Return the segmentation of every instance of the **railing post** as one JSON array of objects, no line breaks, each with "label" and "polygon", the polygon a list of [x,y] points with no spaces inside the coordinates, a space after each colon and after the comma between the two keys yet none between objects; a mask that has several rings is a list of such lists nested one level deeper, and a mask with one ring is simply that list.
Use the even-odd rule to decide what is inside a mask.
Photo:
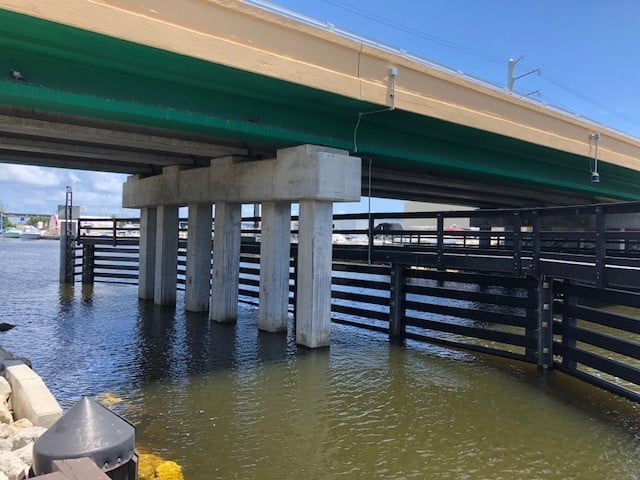
[{"label": "railing post", "polygon": [[479,249],[491,249],[491,227],[486,225],[479,226],[479,241],[478,245]]},{"label": "railing post", "polygon": [[513,225],[513,275],[520,278],[522,271],[521,252],[522,248],[521,239],[522,219],[519,211],[514,212]]},{"label": "railing post", "polygon": [[536,278],[540,277],[541,271],[540,259],[541,247],[541,239],[542,231],[541,218],[538,211],[535,209],[532,213],[532,246],[531,275]]},{"label": "railing post", "polygon": [[[569,310],[577,304],[577,297],[570,294],[570,288],[572,284],[571,280],[565,280],[564,307],[564,312],[562,318],[563,331],[562,340],[562,344],[567,348],[575,348],[576,344],[576,340],[567,334],[567,327],[576,327],[577,323],[576,318],[572,316]],[[565,355],[563,355],[562,363],[564,367],[571,370],[575,370],[577,367],[577,363],[575,360],[571,360]]]},{"label": "railing post", "polygon": [[444,270],[444,219],[442,213],[437,213],[437,266],[438,270]]},{"label": "railing post", "polygon": [[369,211],[368,222],[368,264],[370,265],[372,262],[372,257],[374,245],[374,219],[373,215]]},{"label": "railing post", "polygon": [[391,265],[390,276],[390,308],[389,335],[391,338],[398,337],[403,337],[405,333],[404,310],[404,301],[405,297],[404,280],[405,282],[404,266],[400,264],[395,263]]},{"label": "railing post", "polygon": [[74,234],[72,223],[72,219],[70,213],[65,220],[64,225],[60,227],[60,283],[67,284],[73,284],[75,280],[75,251],[74,244],[76,240]]},{"label": "railing post", "polygon": [[295,330],[297,315],[297,296],[298,274],[298,249],[296,244],[296,250],[292,249],[293,263],[293,316],[294,331]]},{"label": "railing post", "polygon": [[[537,364],[537,340],[538,336],[537,323],[538,310],[537,306],[527,312],[533,311],[533,315],[527,315],[527,326],[525,326],[525,338],[529,345],[533,342],[536,346],[525,346],[525,356],[529,359],[535,359]],[[537,290],[533,290],[528,292],[529,298],[537,298]],[[533,319],[535,320],[535,326],[532,325]]]},{"label": "railing post", "polygon": [[114,218],[112,218],[112,238],[113,246],[117,246],[117,220]]},{"label": "railing post", "polygon": [[619,233],[621,237],[620,248],[620,250],[624,251],[624,254],[627,255],[630,253],[630,242],[626,235],[626,229],[624,228],[620,228]]},{"label": "railing post", "polygon": [[595,220],[596,238],[595,253],[596,257],[595,266],[595,284],[597,288],[604,288],[606,285],[606,266],[605,262],[606,252],[606,217],[602,206],[597,206],[595,209]]},{"label": "railing post", "polygon": [[553,280],[543,276],[538,282],[537,329],[538,336],[537,341],[537,363],[538,367],[546,370],[553,368]]},{"label": "railing post", "polygon": [[83,244],[82,276],[82,284],[93,284],[95,275],[94,276],[95,264],[95,244]]}]

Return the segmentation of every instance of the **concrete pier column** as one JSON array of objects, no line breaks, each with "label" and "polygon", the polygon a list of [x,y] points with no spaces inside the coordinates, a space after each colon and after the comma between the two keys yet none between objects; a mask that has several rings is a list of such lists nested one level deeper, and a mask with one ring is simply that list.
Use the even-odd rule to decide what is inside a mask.
[{"label": "concrete pier column", "polygon": [[331,284],[332,260],[332,201],[301,200],[300,205],[299,217],[297,294],[296,319],[296,343],[312,348],[328,346],[330,342]]},{"label": "concrete pier column", "polygon": [[[333,202],[351,202],[360,200],[361,184],[361,159],[350,156],[348,151],[316,145],[301,145],[278,150],[276,158],[255,160],[237,158],[232,156],[214,158],[208,167],[184,168],[178,165],[163,168],[162,174],[148,177],[130,176],[123,188],[123,206],[129,208],[149,208],[161,205],[188,205],[210,203],[216,204],[211,297],[209,317],[220,322],[237,320],[239,274],[241,205],[261,203],[266,206],[265,218],[271,216],[272,220],[264,223],[261,266],[259,325],[261,329],[272,331],[283,329],[286,324],[288,263],[286,250],[288,230],[284,212],[290,202],[299,202],[300,208],[296,311],[297,325],[297,343],[313,348],[328,346],[330,337],[331,277],[332,247],[331,243]],[[175,294],[175,285],[160,289],[157,283],[163,276],[156,275],[156,291]],[[161,248],[169,255],[175,248]],[[175,266],[171,265],[171,277],[175,277]],[[164,261],[161,268],[167,270],[169,262]],[[156,260],[156,272],[161,267]],[[156,301],[164,297],[156,295]],[[158,250],[162,242],[158,239]]]},{"label": "concrete pier column", "polygon": [[157,207],[157,213],[156,246],[154,303],[158,305],[175,305],[176,301],[177,271],[178,229],[178,207],[171,205]]},{"label": "concrete pier column", "polygon": [[212,286],[210,313],[210,319],[220,322],[231,322],[237,320],[239,276],[241,230],[241,203],[225,202],[216,202],[215,207],[215,215],[213,251]]},{"label": "concrete pier column", "polygon": [[286,331],[288,322],[289,267],[290,259],[290,238],[291,206],[289,202],[264,202],[262,209],[262,223],[260,253],[259,319],[258,323],[259,329],[270,332]]},{"label": "concrete pier column", "polygon": [[188,228],[185,295],[186,311],[206,311],[209,303],[210,287],[212,233],[212,207],[210,203],[204,204],[190,204],[188,212],[189,217]]},{"label": "concrete pier column", "polygon": [[150,299],[154,298],[154,294],[156,243],[157,217],[157,208],[141,208],[140,217],[139,262],[139,275],[138,296],[142,299]]}]

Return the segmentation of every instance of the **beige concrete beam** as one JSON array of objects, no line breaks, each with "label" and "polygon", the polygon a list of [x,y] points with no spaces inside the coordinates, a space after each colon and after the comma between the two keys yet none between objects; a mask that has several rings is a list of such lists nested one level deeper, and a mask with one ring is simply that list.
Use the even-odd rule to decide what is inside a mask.
[{"label": "beige concrete beam", "polygon": [[361,161],[358,157],[350,157],[346,151],[308,145],[278,150],[277,159],[254,161],[245,161],[232,157],[213,160],[210,167],[182,170],[178,167],[166,167],[161,175],[145,178],[130,176],[123,188],[123,207],[128,208],[143,208],[164,205],[185,205],[195,203],[215,203],[221,201],[235,203],[253,203],[273,201],[294,202],[302,200],[343,201],[358,201],[360,197]]}]

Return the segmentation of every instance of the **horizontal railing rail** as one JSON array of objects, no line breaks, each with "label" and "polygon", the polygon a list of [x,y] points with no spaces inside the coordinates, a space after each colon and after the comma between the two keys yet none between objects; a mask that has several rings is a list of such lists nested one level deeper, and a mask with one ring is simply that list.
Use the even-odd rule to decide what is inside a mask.
[{"label": "horizontal railing rail", "polygon": [[556,283],[555,289],[559,297],[555,309],[557,315],[553,329],[556,338],[554,342],[555,368],[636,401],[640,401],[640,296],[636,292],[602,289],[569,281],[560,281]]},{"label": "horizontal railing rail", "polygon": [[[364,260],[376,263],[401,263],[427,267],[477,270],[510,273],[516,276],[533,276],[546,275],[583,280],[604,287],[640,287],[640,239],[640,202],[629,203],[529,209],[485,210],[438,212],[405,212],[334,215],[334,240],[337,255],[343,255],[343,259]],[[131,218],[82,218],[79,222],[79,237],[82,244],[136,245],[139,237],[139,220]],[[242,223],[243,241],[260,241],[261,217],[245,217]],[[297,242],[297,216],[291,216],[291,242]],[[188,233],[188,219],[181,218],[179,234],[184,240]]]},{"label": "horizontal railing rail", "polygon": [[[484,210],[448,212],[409,212],[335,215],[333,233],[332,318],[334,322],[386,333],[393,337],[412,339],[534,363],[543,368],[554,368],[640,403],[640,202],[541,209]],[[79,221],[78,247],[74,251],[75,273],[84,283],[101,282],[138,283],[139,227],[137,219],[83,219]],[[243,217],[239,297],[244,303],[259,304],[261,217]],[[292,215],[289,284],[289,310],[295,314],[296,271],[298,218]],[[177,282],[179,289],[185,290],[188,219],[180,219]],[[212,238],[215,243],[215,219],[212,219]]]}]

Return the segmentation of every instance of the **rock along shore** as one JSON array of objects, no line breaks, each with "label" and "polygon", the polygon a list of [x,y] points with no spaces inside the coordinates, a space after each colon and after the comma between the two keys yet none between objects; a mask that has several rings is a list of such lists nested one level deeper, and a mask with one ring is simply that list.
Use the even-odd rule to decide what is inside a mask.
[{"label": "rock along shore", "polygon": [[62,416],[62,410],[59,405],[42,380],[30,367],[30,362],[26,359],[17,359],[9,352],[0,347],[0,480],[21,480],[27,478],[33,462],[33,445],[46,429]]}]

